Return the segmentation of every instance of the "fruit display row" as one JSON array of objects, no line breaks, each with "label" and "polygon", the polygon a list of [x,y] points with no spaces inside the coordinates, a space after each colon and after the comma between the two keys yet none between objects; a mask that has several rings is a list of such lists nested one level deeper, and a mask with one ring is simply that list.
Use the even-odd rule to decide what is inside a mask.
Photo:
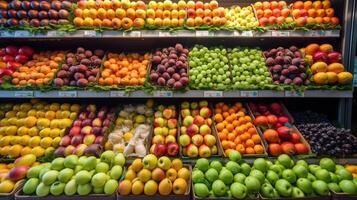
[{"label": "fruit display row", "polygon": [[[19,66],[10,68],[13,64],[11,60],[16,53],[11,56],[6,55],[6,49],[14,50],[14,45],[2,49],[5,53],[0,61],[4,64],[0,66],[0,80],[6,85],[2,88],[30,88],[63,89],[92,88],[96,90],[111,89],[144,89],[151,90],[165,88],[169,90],[183,90],[187,88],[196,89],[216,89],[220,90],[243,89],[279,89],[280,87],[293,89],[299,86],[309,87],[340,86],[347,86],[352,83],[353,77],[351,73],[346,71],[344,66],[341,62],[341,53],[334,51],[331,44],[310,44],[305,48],[299,49],[295,46],[274,48],[264,51],[254,48],[236,47],[238,48],[207,47],[198,44],[189,49],[178,43],[174,46],[156,50],[153,54],[123,53],[105,53],[102,49],[90,50],[79,47],[75,52],[53,51],[43,51],[34,53],[31,59],[26,62],[31,56],[19,56],[25,58]],[[27,47],[22,47],[18,51],[25,52],[30,55],[32,51]],[[5,76],[11,76],[10,80],[3,78]]]},{"label": "fruit display row", "polygon": [[169,28],[182,29],[212,29],[253,29],[260,27],[275,29],[286,29],[294,27],[315,28],[319,29],[328,28],[339,28],[339,20],[335,15],[335,10],[331,6],[330,0],[318,1],[296,1],[289,5],[286,1],[257,2],[250,6],[241,7],[237,5],[225,8],[220,5],[218,1],[213,0],[205,3],[203,1],[181,0],[177,2],[172,2],[171,0],[159,1],[152,0],[147,3],[142,1],[118,0],[105,0],[101,1],[89,0],[81,0],[73,4],[68,1],[56,1],[48,2],[44,0],[35,0],[25,1],[13,0],[9,2],[1,1],[0,23],[3,27],[8,28],[18,27],[21,28],[35,28],[37,27],[70,29],[77,28],[91,28],[120,29],[128,30],[133,29],[165,29]]},{"label": "fruit display row", "polygon": [[319,165],[313,164],[309,164],[304,160],[293,161],[287,154],[280,155],[274,163],[271,161],[260,158],[255,159],[252,165],[250,165],[241,159],[240,154],[236,151],[232,151],[229,156],[231,160],[224,163],[217,161],[210,161],[204,158],[198,159],[192,172],[193,191],[195,197],[202,198],[224,197],[241,199],[248,198],[257,198],[258,194],[263,198],[291,198],[314,197],[325,197],[330,195],[330,191],[338,193],[342,192],[352,195],[357,194],[356,178],[354,180],[351,173],[341,165],[337,165],[331,158],[323,158],[319,161]]}]

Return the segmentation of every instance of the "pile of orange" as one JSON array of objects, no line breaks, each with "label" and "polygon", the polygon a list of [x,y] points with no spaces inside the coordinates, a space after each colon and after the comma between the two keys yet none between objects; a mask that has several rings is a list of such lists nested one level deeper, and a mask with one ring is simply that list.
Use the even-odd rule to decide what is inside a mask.
[{"label": "pile of orange", "polygon": [[122,54],[112,53],[107,54],[107,59],[104,63],[104,68],[99,79],[99,84],[102,85],[113,86],[111,85],[132,86],[136,86],[143,85],[146,79],[147,70],[150,58],[150,55],[148,54],[141,55],[137,53],[131,53],[127,54],[121,53]]},{"label": "pile of orange", "polygon": [[31,86],[38,86],[47,85],[54,77],[59,67],[59,64],[64,60],[65,56],[65,52],[61,51],[46,51],[42,52],[33,54],[33,60],[29,61],[25,64],[23,66],[19,67],[17,71],[12,74],[12,84],[22,86],[30,85]]},{"label": "pile of orange", "polygon": [[246,109],[243,107],[242,103],[238,102],[231,106],[228,105],[222,102],[215,105],[215,114],[214,118],[219,137],[224,151],[227,156],[231,150],[236,150],[243,154],[264,154],[264,148],[262,145],[261,138],[258,134],[257,131],[252,122],[252,118],[246,113]]}]

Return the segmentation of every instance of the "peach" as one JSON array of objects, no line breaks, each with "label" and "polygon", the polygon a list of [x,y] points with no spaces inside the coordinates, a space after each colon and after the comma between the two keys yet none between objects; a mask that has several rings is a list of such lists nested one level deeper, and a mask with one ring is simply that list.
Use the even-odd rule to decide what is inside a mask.
[{"label": "peach", "polygon": [[270,9],[271,7],[269,2],[265,1],[262,3],[262,6],[263,10]]},{"label": "peach", "polygon": [[204,9],[211,9],[210,6],[210,4],[208,3],[204,3]]},{"label": "peach", "polygon": [[171,12],[168,10],[164,10],[163,13],[163,18],[171,18]]},{"label": "peach", "polygon": [[292,9],[292,15],[295,17],[293,18],[298,18],[302,15],[301,14],[299,9],[294,9],[293,11]]},{"label": "peach", "polygon": [[294,19],[291,17],[286,17],[285,20],[286,23],[290,23],[294,22]]},{"label": "peach", "polygon": [[199,8],[197,9],[196,10],[196,16],[200,17],[204,17],[204,10],[200,8]]},{"label": "peach", "polygon": [[102,20],[97,18],[96,17],[93,21],[93,26],[97,27],[101,27],[102,25]]},{"label": "peach", "polygon": [[155,23],[154,18],[147,18],[146,20],[146,24],[150,25],[154,25]]},{"label": "peach", "polygon": [[179,15],[179,19],[185,19],[186,17],[186,11],[184,10],[179,10],[178,17]]},{"label": "peach", "polygon": [[215,9],[212,11],[212,17],[219,17],[220,15],[220,11],[217,9],[219,8]]},{"label": "peach", "polygon": [[132,8],[128,8],[130,9],[127,9],[126,13],[127,17],[131,19],[135,19],[135,15],[136,13],[134,9]]},{"label": "peach", "polygon": [[329,17],[333,17],[334,15],[334,9],[332,8],[327,8],[329,9],[325,9],[326,16]]},{"label": "peach", "polygon": [[93,19],[92,19],[88,17],[86,18],[85,18],[83,22],[83,26],[85,26],[89,27],[93,26]]},{"label": "peach", "polygon": [[280,9],[278,8],[279,6],[279,5],[277,1],[271,1],[270,3],[270,7],[272,10],[277,9]]},{"label": "peach", "polygon": [[77,26],[83,26],[83,22],[84,22],[82,18],[78,17],[75,17],[73,21],[73,23]]},{"label": "peach", "polygon": [[287,3],[284,1],[280,1],[278,2],[279,6],[279,9],[287,8]]},{"label": "peach", "polygon": [[307,17],[307,24],[314,24],[315,23],[315,19],[312,17]]},{"label": "peach", "polygon": [[301,9],[300,12],[300,16],[307,17],[308,15],[308,14],[307,10],[303,9]]},{"label": "peach", "polygon": [[304,17],[300,17],[296,19],[296,22],[297,26],[304,26],[306,23],[306,18]]},{"label": "peach", "polygon": [[227,19],[224,17],[220,17],[220,24],[222,25],[226,25],[227,23]]},{"label": "peach", "polygon": [[312,9],[308,9],[307,13],[308,11],[308,15],[309,17],[313,17],[313,18],[317,16],[317,14],[316,9],[310,8]]},{"label": "peach", "polygon": [[76,8],[74,11],[75,18],[76,17],[82,17],[83,10],[79,8]]},{"label": "peach", "polygon": [[95,0],[88,0],[86,3],[86,8],[96,8],[96,4]]},{"label": "peach", "polygon": [[120,0],[112,0],[112,8],[115,9],[123,7],[122,6],[122,4]]},{"label": "peach", "polygon": [[122,7],[122,8],[126,10],[126,9],[130,8],[131,5],[129,0],[124,0],[126,1],[121,1]]},{"label": "peach", "polygon": [[323,18],[321,17],[315,17],[315,22],[318,24],[322,24],[323,22]]},{"label": "peach", "polygon": [[124,19],[122,18],[126,17],[126,11],[124,9],[120,8],[119,8],[115,10],[115,16],[120,19]]},{"label": "peach", "polygon": [[212,14],[210,9],[205,9],[204,12],[204,16],[212,17]]},{"label": "peach", "polygon": [[312,7],[316,9],[322,9],[323,7],[322,2],[320,1],[315,1],[312,3]]},{"label": "peach", "polygon": [[142,18],[142,19],[146,18],[146,14],[145,10],[141,9],[137,9],[135,12],[135,16],[138,18]]},{"label": "peach", "polygon": [[163,11],[161,9],[157,9],[155,12],[156,19],[157,18],[163,18]]},{"label": "peach", "polygon": [[312,8],[312,1],[305,1],[304,4],[304,9],[306,9],[307,10]]},{"label": "peach", "polygon": [[284,23],[285,19],[285,18],[281,16],[276,18],[276,23],[280,25]]},{"label": "peach", "polygon": [[162,26],[162,19],[160,18],[155,18],[154,21],[155,26]]},{"label": "peach", "polygon": [[130,2],[130,8],[134,9],[135,11],[136,8],[136,4],[138,3],[134,2]]},{"label": "peach", "polygon": [[190,0],[191,1],[188,1],[186,5],[187,5],[187,9],[195,9],[195,5],[196,5],[194,1]]},{"label": "peach", "polygon": [[103,1],[101,6],[105,9],[111,9],[112,8],[112,4],[111,0],[105,0]]},{"label": "peach", "polygon": [[195,5],[196,10],[199,9],[204,9],[204,3],[201,1],[197,1]]},{"label": "peach", "polygon": [[253,3],[255,4],[253,5],[256,10],[262,9],[263,7],[263,6],[262,2],[255,2],[257,3]]},{"label": "peach", "polygon": [[141,2],[140,0],[136,2],[136,9],[139,9],[146,10],[146,5],[142,0]]},{"label": "peach", "polygon": [[97,16],[97,10],[93,8],[89,9],[89,17],[93,19],[95,19]]},{"label": "peach", "polygon": [[102,26],[107,27],[112,27],[112,21],[109,19],[103,19],[102,22]]},{"label": "peach", "polygon": [[115,28],[120,28],[121,26],[121,20],[117,18],[113,18],[112,21],[112,26]]},{"label": "peach", "polygon": [[172,10],[171,13],[171,18],[179,19],[177,18],[179,18],[179,14],[178,10]]},{"label": "peach", "polygon": [[80,1],[77,3],[77,7],[81,9],[87,8],[86,7],[86,1]]},{"label": "peach", "polygon": [[178,8],[178,4],[177,3],[173,3],[171,9],[172,10],[177,10]]},{"label": "peach", "polygon": [[164,9],[163,2],[158,2],[157,5],[157,9],[159,9],[163,10]]},{"label": "peach", "polygon": [[164,18],[162,24],[164,26],[170,26],[171,25],[171,21],[170,18]]},{"label": "peach", "polygon": [[143,27],[145,24],[145,20],[141,18],[136,18],[133,23],[133,26],[139,28]]},{"label": "peach", "polygon": [[274,16],[270,16],[268,19],[268,23],[271,25],[276,24],[276,17]]},{"label": "peach", "polygon": [[106,17],[106,10],[102,8],[99,8],[98,10],[97,17],[100,19],[105,19]]},{"label": "peach", "polygon": [[171,10],[172,8],[172,4],[171,0],[166,0],[163,2],[163,6],[164,10]]},{"label": "peach", "polygon": [[181,10],[185,10],[186,8],[186,2],[184,0],[180,0],[179,2],[178,0],[177,6],[178,4],[178,9]]},{"label": "peach", "polygon": [[199,26],[203,24],[203,19],[200,17],[195,17],[195,18],[194,22],[196,26]]},{"label": "peach", "polygon": [[336,25],[340,24],[339,23],[339,19],[336,17],[331,17],[331,24]]},{"label": "peach", "polygon": [[90,14],[89,9],[83,9],[82,14],[82,16],[83,18],[90,17]]},{"label": "peach", "polygon": [[217,8],[219,12],[219,16],[221,17],[225,17],[226,13],[225,14],[225,9],[222,7],[218,7],[220,8]]},{"label": "peach", "polygon": [[264,26],[263,27],[267,25],[269,22],[268,18],[267,17],[263,17],[259,19],[259,22],[260,26]]},{"label": "peach", "polygon": [[195,25],[195,19],[191,18],[188,18],[186,21],[186,25],[190,27],[196,26]]},{"label": "peach", "polygon": [[171,19],[171,25],[174,26],[178,26],[179,22],[180,21],[176,18],[172,18],[174,19]]},{"label": "peach", "polygon": [[213,17],[212,21],[213,25],[217,26],[221,24],[220,17]]},{"label": "peach", "polygon": [[279,9],[275,8],[275,10],[274,8],[272,12],[275,17],[279,17],[281,13],[281,11]]},{"label": "peach", "polygon": [[213,10],[217,8],[218,8],[218,2],[214,0],[213,0],[209,2],[210,9]]},{"label": "peach", "polygon": [[325,17],[326,15],[325,10],[323,9],[318,9],[317,12],[317,16],[321,17]]},{"label": "peach", "polygon": [[212,23],[212,18],[210,17],[204,17],[203,19],[203,23],[206,25],[211,25]]},{"label": "peach", "polygon": [[122,26],[124,29],[128,29],[132,27],[133,23],[133,22],[130,18],[126,17],[125,16],[122,20]]},{"label": "peach", "polygon": [[190,18],[194,18],[196,16],[195,11],[194,9],[189,8],[187,11],[187,17]]},{"label": "peach", "polygon": [[146,12],[146,16],[149,18],[155,18],[155,10],[150,8],[150,10],[149,8]]},{"label": "peach", "polygon": [[178,26],[181,26],[179,27],[183,26],[185,19],[181,18],[182,19],[178,19]]},{"label": "peach", "polygon": [[260,9],[258,10],[256,10],[256,14],[258,19],[262,18],[263,16],[264,18],[264,11]]},{"label": "peach", "polygon": [[106,18],[110,19],[110,20],[114,18],[115,18],[116,13],[115,12],[113,9],[108,9],[106,14]]},{"label": "peach", "polygon": [[290,14],[290,9],[286,8],[283,8],[281,11],[281,16],[285,17],[285,18],[289,16]]},{"label": "peach", "polygon": [[272,16],[272,11],[269,9],[265,9],[264,12],[264,17],[270,18],[268,17]]},{"label": "peach", "polygon": [[324,0],[322,3],[323,8],[326,9],[331,8],[331,4],[330,0]]},{"label": "peach", "polygon": [[149,8],[152,9],[156,10],[158,7],[158,3],[157,5],[156,1],[150,1],[148,5]]},{"label": "peach", "polygon": [[301,1],[297,1],[293,3],[293,9],[303,9],[304,7],[304,3]]},{"label": "peach", "polygon": [[331,22],[331,18],[329,17],[323,17],[323,23],[325,24],[329,24]]}]

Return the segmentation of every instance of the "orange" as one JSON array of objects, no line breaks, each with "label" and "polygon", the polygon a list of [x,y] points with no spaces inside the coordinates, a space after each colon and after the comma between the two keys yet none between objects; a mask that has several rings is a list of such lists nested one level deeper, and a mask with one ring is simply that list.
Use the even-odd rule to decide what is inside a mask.
[{"label": "orange", "polygon": [[225,127],[226,126],[222,123],[218,123],[217,125],[216,123],[216,127],[218,131],[222,131]]},{"label": "orange", "polygon": [[263,154],[264,153],[264,149],[263,146],[258,144],[259,145],[255,145],[254,148],[254,150],[256,154]]},{"label": "orange", "polygon": [[240,111],[237,113],[238,117],[242,117],[245,116],[245,113],[241,111]]},{"label": "orange", "polygon": [[234,130],[234,126],[232,124],[228,124],[226,127],[229,132],[232,132]]},{"label": "orange", "polygon": [[229,141],[225,140],[224,140],[221,142],[222,146],[223,149],[228,149],[230,145]]},{"label": "orange", "polygon": [[216,108],[215,111],[215,113],[220,114],[222,113],[222,110],[220,108]]},{"label": "orange", "polygon": [[227,135],[225,133],[221,132],[220,133],[219,131],[218,136],[220,139],[222,141],[227,139]]},{"label": "orange", "polygon": [[229,124],[230,123],[234,120],[233,119],[231,116],[227,116],[225,119],[225,122],[226,120]]},{"label": "orange", "polygon": [[240,124],[238,120],[234,120],[232,123],[234,127],[240,126],[238,125]]},{"label": "orange", "polygon": [[261,139],[259,135],[255,134],[256,135],[252,135],[251,138],[254,142],[254,144],[260,144],[261,143]]},{"label": "orange", "polygon": [[223,117],[226,119],[229,115],[229,113],[227,112],[223,112]]},{"label": "orange", "polygon": [[251,122],[252,120],[250,116],[244,116],[244,117],[247,122]]},{"label": "orange", "polygon": [[232,141],[230,141],[229,144],[229,148],[231,149],[235,149],[236,148],[236,144]]},{"label": "orange", "polygon": [[248,132],[252,135],[257,134],[257,132],[255,128],[249,128],[247,132]]},{"label": "orange", "polygon": [[231,108],[227,111],[231,114],[235,113],[235,109]]},{"label": "orange", "polygon": [[227,112],[229,109],[228,105],[224,104],[226,105],[223,105],[222,110],[225,112]]},{"label": "orange", "polygon": [[237,144],[241,144],[241,141],[239,136],[235,138],[234,142]]},{"label": "orange", "polygon": [[223,120],[223,116],[220,114],[216,114],[215,117],[215,121],[218,122],[222,122]]},{"label": "orange", "polygon": [[246,133],[244,133],[240,135],[240,137],[241,141],[245,141],[250,138],[250,135]]},{"label": "orange", "polygon": [[255,150],[251,147],[247,147],[246,150],[245,148],[246,154],[255,154]]},{"label": "orange", "polygon": [[236,136],[232,133],[229,133],[227,137],[229,141],[234,141],[235,137]]},{"label": "orange", "polygon": [[253,140],[251,139],[247,139],[245,142],[245,146],[248,147],[254,147],[255,144]]},{"label": "orange", "polygon": [[242,154],[245,154],[245,148],[242,144],[238,144],[237,146],[236,144],[236,150]]}]

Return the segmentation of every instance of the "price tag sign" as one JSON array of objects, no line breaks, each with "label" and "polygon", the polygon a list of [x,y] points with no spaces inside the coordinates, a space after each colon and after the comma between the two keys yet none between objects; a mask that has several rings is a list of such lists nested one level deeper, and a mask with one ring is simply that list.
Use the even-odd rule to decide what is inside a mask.
[{"label": "price tag sign", "polygon": [[129,95],[124,91],[110,91],[110,97],[126,97]]},{"label": "price tag sign", "polygon": [[245,97],[258,97],[259,95],[258,91],[241,91],[240,94],[240,96]]},{"label": "price tag sign", "polygon": [[223,97],[223,91],[204,91],[203,95],[205,96],[203,97]]},{"label": "price tag sign", "polygon": [[17,97],[33,97],[34,96],[34,92],[32,91],[15,91],[14,96]]},{"label": "price tag sign", "polygon": [[246,37],[253,37],[253,32],[251,31],[243,31],[242,33],[241,31],[241,36]]},{"label": "price tag sign", "polygon": [[[319,31],[315,30],[311,30],[310,32],[310,36],[315,37],[319,36]],[[325,34],[323,31],[322,34]]]},{"label": "price tag sign", "polygon": [[285,97],[304,97],[304,92],[294,91],[285,91]]},{"label": "price tag sign", "polygon": [[48,31],[47,33],[47,37],[56,37],[57,35],[57,31]]},{"label": "price tag sign", "polygon": [[58,93],[58,97],[77,97],[77,91],[59,91]]},{"label": "price tag sign", "polygon": [[288,31],[272,31],[272,36],[277,37],[289,37],[290,36],[290,32]]},{"label": "price tag sign", "polygon": [[18,37],[26,37],[30,36],[30,35],[29,31],[21,30],[17,31],[15,31],[15,35],[13,36]]},{"label": "price tag sign", "polygon": [[133,37],[141,37],[141,32],[139,31],[132,31],[128,32],[124,32],[125,37],[126,36]]},{"label": "price tag sign", "polygon": [[157,91],[154,93],[154,97],[173,97],[173,92],[171,91]]},{"label": "price tag sign", "polygon": [[84,32],[84,36],[89,37],[93,37],[97,36],[97,35],[96,31],[92,30],[85,30]]},{"label": "price tag sign", "polygon": [[196,36],[199,37],[206,37],[210,35],[209,31],[207,30],[199,30],[201,31],[196,31]]},{"label": "price tag sign", "polygon": [[4,31],[2,31],[1,34],[2,37],[13,37],[14,36],[14,32]]},{"label": "price tag sign", "polygon": [[171,33],[166,31],[159,31],[159,37],[167,37],[171,36]]}]

